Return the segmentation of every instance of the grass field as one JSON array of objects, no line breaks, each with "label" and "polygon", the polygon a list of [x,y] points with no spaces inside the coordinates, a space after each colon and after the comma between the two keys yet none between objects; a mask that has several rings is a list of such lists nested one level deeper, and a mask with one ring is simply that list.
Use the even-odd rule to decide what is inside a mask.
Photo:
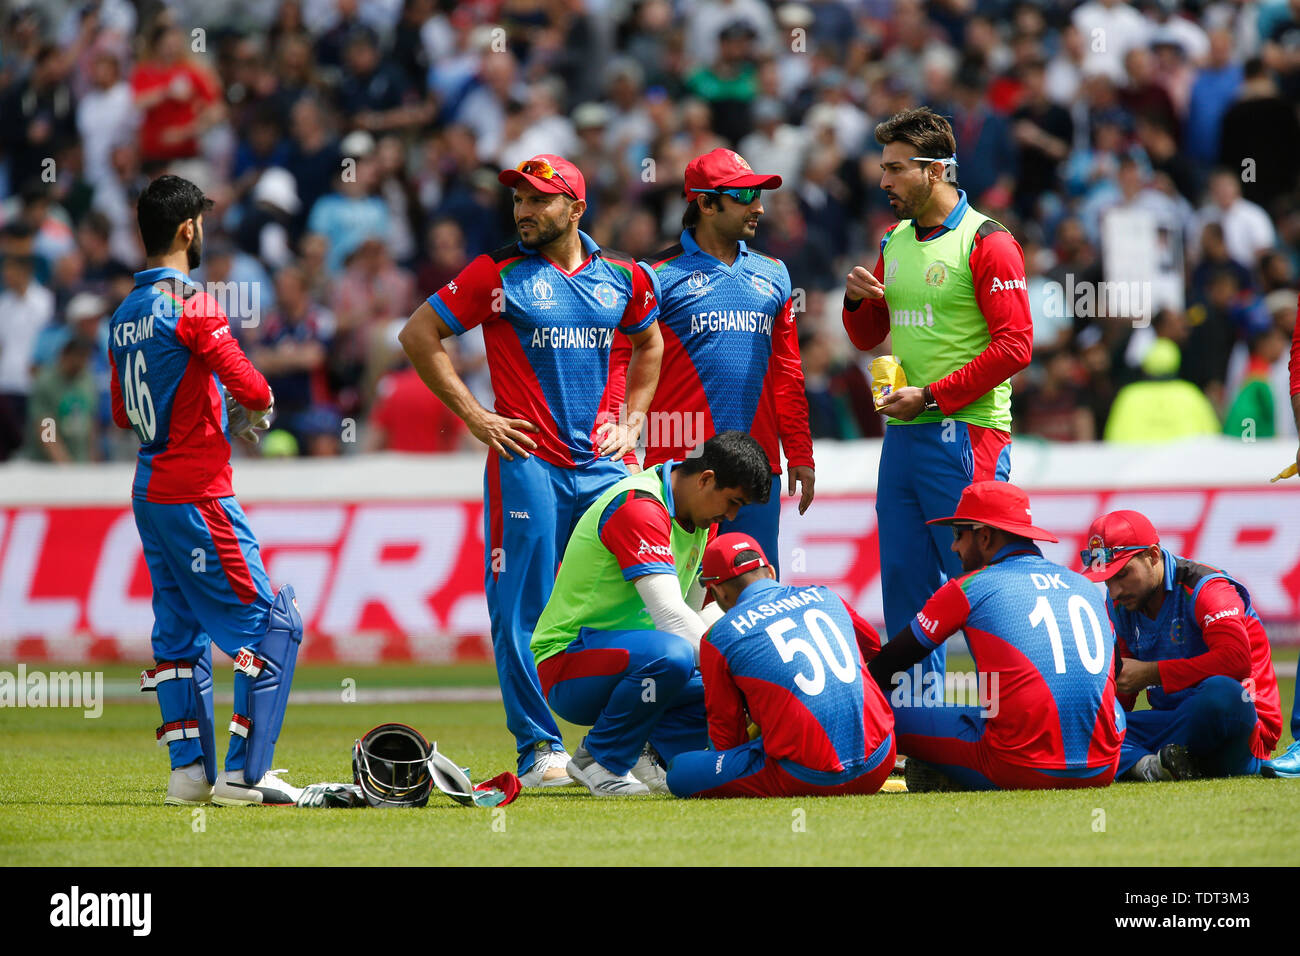
[{"label": "grass field", "polygon": [[[658,796],[597,801],[578,788],[528,792],[499,811],[463,808],[436,794],[426,810],[385,812],[267,808],[173,808],[161,806],[168,770],[165,751],[152,744],[158,713],[152,695],[110,696],[98,720],[71,709],[0,709],[0,863],[8,865],[352,865],[419,864],[882,865],[1293,865],[1300,856],[1300,781],[1240,779],[1156,785],[1118,784],[1102,791],[966,794],[879,794],[873,797],[691,802]],[[309,702],[292,703],[275,758],[293,784],[349,779],[352,740],[377,723],[398,719],[417,727],[480,780],[515,766],[499,702],[366,703],[368,692],[494,686],[491,666],[463,665],[451,667],[303,667],[294,684]],[[104,670],[109,695],[135,684],[139,670],[118,667]],[[228,718],[229,671],[218,669],[218,726]],[[1282,679],[1282,701],[1288,715],[1295,681]],[[355,680],[358,703],[341,703],[348,678]],[[570,747],[581,738],[578,729],[565,726]]]}]

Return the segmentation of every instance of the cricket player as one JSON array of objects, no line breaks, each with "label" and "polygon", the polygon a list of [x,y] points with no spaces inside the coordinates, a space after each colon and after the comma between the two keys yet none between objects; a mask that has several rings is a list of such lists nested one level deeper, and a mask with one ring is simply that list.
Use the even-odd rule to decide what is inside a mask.
[{"label": "cricket player", "polygon": [[1245,587],[1222,571],[1174,554],[1160,545],[1157,530],[1143,514],[1125,510],[1102,515],[1089,527],[1088,548],[1081,553],[1086,578],[1107,584],[1107,603],[1121,660],[1117,681],[1120,702],[1130,711],[1144,688],[1151,710],[1131,712],[1118,773],[1128,779],[1151,781],[1258,773],[1280,738],[1282,726],[1280,700],[1269,641]]},{"label": "cricket player", "polygon": [[641,263],[651,277],[659,304],[664,353],[659,385],[651,405],[644,466],[683,459],[716,432],[735,429],[751,433],[761,442],[772,464],[777,493],[742,509],[735,522],[724,522],[721,530],[745,531],[757,539],[779,573],[780,461],[778,442],[786,448],[790,495],[801,486],[800,514],[805,512],[813,500],[815,476],[808,408],[788,271],[784,264],[749,247],[764,211],[760,192],[781,186],[781,176],[756,173],[739,154],[720,147],[690,161],[685,170],[686,211],[679,243]]},{"label": "cricket player", "polygon": [[697,580],[701,558],[716,521],[733,518],[750,501],[762,502],[770,489],[770,464],[760,444],[748,434],[730,430],[711,437],[696,455],[681,462],[666,462],[626,478],[604,492],[580,520],[566,550],[553,593],[536,627],[532,648],[547,701],[562,718],[591,728],[568,764],[568,774],[598,796],[626,796],[667,791],[660,762],[669,763],[681,752],[703,749],[708,741],[702,684],[697,668],[700,638],[717,613],[702,618],[703,588]]},{"label": "cricket player", "polygon": [[[705,549],[701,581],[708,585],[723,615],[701,640],[700,662],[712,750],[683,753],[672,762],[666,781],[677,797],[810,796],[876,793],[895,765],[894,720],[888,704],[874,681],[864,678],[865,662],[880,652],[880,640],[874,629],[828,587],[782,587],[756,540],[735,532],[717,536]],[[761,735],[750,741],[749,724],[757,724]]]},{"label": "cricket player", "polygon": [[[601,494],[629,473],[621,461],[635,445],[656,384],[662,350],[656,298],[648,278],[629,255],[601,248],[577,227],[585,209],[585,180],[576,166],[560,157],[544,153],[498,175],[502,184],[514,188],[514,216],[520,240],[477,258],[415,311],[398,338],[424,382],[489,449],[484,482],[485,583],[494,652],[508,726],[517,742],[520,782],[527,787],[569,785],[567,752],[539,684],[529,645],[538,619],[550,596],[561,555],[578,520]],[[482,324],[496,411],[484,410],[458,376],[440,340]],[[624,334],[630,341],[626,362],[611,368],[612,343]]]},{"label": "cricket player", "polygon": [[[134,513],[152,583],[155,623],[151,637],[155,667],[142,673],[141,690],[156,693],[163,720],[156,737],[168,744],[172,769],[165,804],[292,804],[300,792],[270,771],[304,629],[290,585],[273,594],[248,522],[232,491],[229,433],[256,439],[256,429],[265,429],[273,400],[268,384],[243,353],[220,306],[188,277],[201,261],[204,211],[213,205],[192,182],[167,174],[149,183],[138,200],[138,222],[147,257],[145,270],[135,274],[135,287],[111,317],[109,330],[113,422],[135,431],[141,443],[132,491]],[[213,642],[234,660],[234,709],[224,770],[217,774],[213,711],[211,646]]]},{"label": "cricket player", "polygon": [[[905,775],[909,791],[1107,787],[1115,777],[1126,720],[1117,702],[1112,663],[1113,637],[1098,589],[1080,575],[1045,559],[1034,540],[1059,540],[1033,524],[1029,498],[1022,489],[1003,481],[980,481],[964,488],[954,515],[932,520],[931,524],[951,526],[951,546],[966,573],[945,583],[869,665],[869,672],[887,694],[896,681],[901,685],[891,693],[899,751],[907,756]],[[941,680],[918,699],[901,687],[922,673],[915,666],[959,629],[963,630],[977,670],[980,706],[947,706]]]},{"label": "cricket player", "polygon": [[[886,633],[897,634],[945,580],[962,573],[943,530],[926,526],[930,519],[952,514],[963,489],[973,481],[1008,479],[1010,470],[1010,379],[1030,362],[1032,333],[1023,251],[1005,227],[972,208],[956,182],[956,143],[948,121],[924,107],[900,112],[876,127],[875,137],[883,146],[881,186],[900,222],[886,233],[873,271],[857,265],[847,278],[842,322],[857,348],[871,351],[890,335],[909,384],[887,396],[879,408],[888,416],[878,478],[877,509]],[[923,665],[923,670],[945,671],[942,645]]]},{"label": "cricket player", "polygon": [[[1298,681],[1294,697],[1290,726],[1293,742],[1284,753],[1273,759],[1263,763],[1262,772],[1265,776],[1275,777],[1300,778],[1300,681]],[[1300,301],[1297,305],[1297,322],[1293,330],[1293,339],[1289,363],[1290,393],[1292,408],[1298,430],[1300,430]],[[1300,470],[1300,447],[1296,455],[1296,466]]]}]

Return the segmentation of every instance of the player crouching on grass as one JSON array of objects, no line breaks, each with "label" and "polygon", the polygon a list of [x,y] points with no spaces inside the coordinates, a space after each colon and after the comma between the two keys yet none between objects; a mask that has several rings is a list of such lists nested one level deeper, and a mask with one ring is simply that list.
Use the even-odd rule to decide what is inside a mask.
[{"label": "player crouching on grass", "polygon": [[1120,702],[1131,711],[1141,690],[1146,689],[1150,709],[1130,713],[1118,773],[1125,779],[1147,781],[1258,774],[1282,733],[1281,703],[1268,638],[1245,587],[1222,571],[1177,555],[1160,545],[1156,529],[1143,514],[1128,510],[1112,512],[1096,519],[1089,529],[1088,548],[1081,553],[1084,578],[1106,583],[1108,608],[1121,661],[1117,679]]},{"label": "player crouching on grass", "polygon": [[941,587],[869,665],[870,674],[887,694],[893,683],[961,628],[984,687],[982,706],[953,706],[899,689],[891,696],[899,751],[907,756],[905,775],[908,791],[1107,787],[1116,775],[1125,723],[1118,703],[1112,665],[1113,638],[1099,590],[1081,575],[1045,559],[1034,541],[1059,539],[1032,524],[1029,498],[1022,489],[1003,481],[980,481],[963,490],[954,515],[927,523],[951,525],[955,550],[966,573]]},{"label": "player crouching on grass", "polygon": [[558,716],[591,729],[568,763],[568,774],[598,796],[626,796],[667,791],[662,765],[682,753],[707,746],[703,685],[697,668],[700,639],[717,612],[701,617],[704,591],[697,578],[706,544],[719,519],[732,520],[745,504],[765,501],[772,483],[769,461],[761,445],[748,434],[727,430],[708,439],[695,457],[663,463],[615,483],[583,514],[567,546],[553,592],[537,624],[531,644],[546,701]]},{"label": "player crouching on grass", "polygon": [[[243,353],[220,306],[188,276],[201,260],[204,212],[213,205],[192,182],[166,174],[150,183],[138,199],[138,220],[148,267],[135,275],[135,287],[112,316],[109,327],[112,413],[118,427],[134,429],[141,443],[132,491],[134,514],[152,584],[155,622],[151,639],[155,667],[142,673],[141,690],[156,692],[163,722],[156,736],[168,745],[172,769],[165,804],[294,804],[301,791],[278,778],[271,764],[287,702],[303,626],[290,585],[273,594],[255,539],[231,486],[230,433],[255,441],[257,430],[266,429],[273,400],[268,384]],[[234,710],[224,771],[217,775],[212,683],[212,642],[234,659]]]},{"label": "player crouching on grass", "polygon": [[[879,687],[864,676],[865,663],[881,651],[878,633],[836,594],[824,586],[781,586],[760,546],[748,534],[728,533],[713,539],[705,550],[702,578],[724,613],[700,642],[700,659],[712,750],[682,754],[672,762],[667,779],[670,791],[681,797],[763,797],[871,794],[879,791],[895,765],[894,717]],[[761,736],[749,741],[749,722],[757,723]]]}]

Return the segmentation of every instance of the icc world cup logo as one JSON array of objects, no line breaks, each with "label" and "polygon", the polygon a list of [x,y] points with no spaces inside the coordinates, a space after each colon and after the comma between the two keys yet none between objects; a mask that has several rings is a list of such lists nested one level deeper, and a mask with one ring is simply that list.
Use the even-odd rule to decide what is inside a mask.
[{"label": "icc world cup logo", "polygon": [[535,299],[541,301],[548,301],[552,299],[554,294],[552,286],[543,277],[538,277],[534,282],[532,286],[532,294]]}]

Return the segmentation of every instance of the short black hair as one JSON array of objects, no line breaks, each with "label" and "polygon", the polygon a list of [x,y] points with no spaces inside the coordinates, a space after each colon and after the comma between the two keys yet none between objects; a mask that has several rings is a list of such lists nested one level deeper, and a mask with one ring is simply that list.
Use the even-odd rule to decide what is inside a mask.
[{"label": "short black hair", "polygon": [[687,476],[701,473],[706,470],[714,472],[716,486],[723,489],[741,488],[752,503],[766,504],[769,499],[772,483],[771,464],[761,444],[747,433],[733,430],[716,434],[706,441],[698,453],[688,456],[677,468],[678,473]]},{"label": "short black hair", "polygon": [[147,257],[167,254],[180,225],[212,208],[213,204],[194,183],[175,175],[164,174],[151,181],[138,198],[137,219]]},{"label": "short black hair", "polygon": [[702,218],[700,205],[711,205],[715,200],[714,194],[699,194],[695,199],[691,199],[683,213],[682,222],[684,229],[692,229],[698,226]]}]

